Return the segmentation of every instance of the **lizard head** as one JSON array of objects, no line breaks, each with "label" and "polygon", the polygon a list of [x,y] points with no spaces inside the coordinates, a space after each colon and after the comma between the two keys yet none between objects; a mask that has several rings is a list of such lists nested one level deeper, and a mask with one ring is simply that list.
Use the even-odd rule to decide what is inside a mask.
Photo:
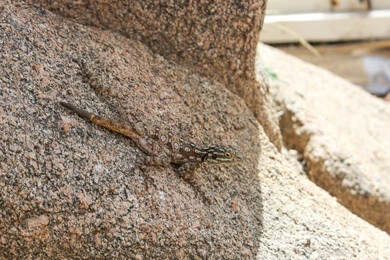
[{"label": "lizard head", "polygon": [[207,153],[203,159],[204,162],[207,162],[212,164],[229,163],[235,163],[240,161],[244,158],[233,148],[228,146],[212,146],[214,147],[209,147]]}]

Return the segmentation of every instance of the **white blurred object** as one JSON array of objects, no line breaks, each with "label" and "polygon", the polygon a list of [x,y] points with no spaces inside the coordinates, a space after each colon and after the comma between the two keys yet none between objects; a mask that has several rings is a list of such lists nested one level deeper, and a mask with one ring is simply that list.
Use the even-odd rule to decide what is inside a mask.
[{"label": "white blurred object", "polygon": [[363,64],[365,72],[369,79],[369,84],[365,88],[371,93],[379,96],[383,96],[390,91],[390,59],[382,57],[368,55],[363,57]]},{"label": "white blurred object", "polygon": [[267,6],[267,14],[264,21],[264,25],[260,38],[262,42],[269,43],[290,43],[299,41],[296,36],[278,28],[275,24],[279,24],[287,28],[307,41],[318,42],[343,41],[373,39],[385,39],[390,38],[390,0],[302,0],[298,1],[276,0],[269,0]]}]

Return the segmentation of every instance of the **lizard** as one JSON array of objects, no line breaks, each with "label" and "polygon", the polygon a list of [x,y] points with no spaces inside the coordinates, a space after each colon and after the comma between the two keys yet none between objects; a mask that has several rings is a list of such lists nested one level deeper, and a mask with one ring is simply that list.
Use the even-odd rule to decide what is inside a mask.
[{"label": "lizard", "polygon": [[136,123],[133,125],[125,123],[119,121],[94,114],[65,102],[59,102],[60,105],[72,111],[82,118],[128,137],[134,141],[138,148],[142,150],[147,156],[147,161],[151,164],[165,166],[172,164],[179,166],[178,173],[184,177],[193,172],[200,167],[202,163],[216,164],[227,163],[237,163],[243,159],[239,152],[229,146],[220,145],[210,146],[199,146],[172,133],[158,127],[149,127],[141,123]]}]

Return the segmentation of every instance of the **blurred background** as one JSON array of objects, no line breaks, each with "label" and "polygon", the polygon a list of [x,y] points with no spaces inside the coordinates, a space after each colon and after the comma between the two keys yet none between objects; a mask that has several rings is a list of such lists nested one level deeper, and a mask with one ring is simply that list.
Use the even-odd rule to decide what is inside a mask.
[{"label": "blurred background", "polygon": [[390,102],[390,0],[301,0],[297,1],[283,0],[268,0],[267,11],[260,41],[269,44],[301,59],[324,68],[340,76],[373,94]]}]

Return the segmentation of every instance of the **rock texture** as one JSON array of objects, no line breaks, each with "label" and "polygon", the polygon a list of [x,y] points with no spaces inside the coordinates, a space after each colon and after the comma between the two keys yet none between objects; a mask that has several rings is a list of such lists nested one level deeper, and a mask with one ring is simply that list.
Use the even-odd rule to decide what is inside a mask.
[{"label": "rock texture", "polygon": [[72,3],[66,0],[53,1],[43,0],[30,0],[29,2],[39,5],[64,17],[72,19],[82,24],[91,25],[116,31],[133,39],[138,39],[145,44],[154,52],[168,59],[186,67],[190,70],[223,83],[229,90],[243,98],[251,111],[260,122],[267,122],[264,126],[265,131],[273,143],[280,149],[283,144],[275,115],[274,106],[268,98],[268,87],[266,82],[259,83],[255,80],[256,76],[254,67],[257,44],[264,17],[266,0],[251,0],[237,1],[233,0],[205,1],[173,1],[167,0],[107,1],[101,0],[95,1],[83,0]]},{"label": "rock texture", "polygon": [[[244,102],[221,85],[191,73],[153,53],[142,44],[119,35],[67,22],[41,8],[7,2],[2,7],[0,22],[1,26],[0,55],[1,68],[0,117],[0,164],[0,258],[18,259],[38,258],[49,259],[60,258],[185,259],[213,258],[250,259],[256,255],[260,240],[262,207],[259,180],[256,168],[258,155],[260,151],[259,127]],[[205,166],[198,173],[195,182],[192,186],[177,175],[174,167],[148,167],[137,161],[145,155],[127,138],[113,133],[85,121],[70,113],[57,104],[61,100],[65,100],[100,114],[121,118],[124,122],[136,119],[150,124],[168,127],[199,144],[229,144],[237,147],[245,156],[245,163],[229,166]],[[82,78],[78,60],[85,60],[99,85],[95,90]]]},{"label": "rock texture", "polygon": [[259,49],[261,59],[260,63],[269,68],[277,75],[277,80],[272,83],[273,96],[279,104],[281,112],[280,125],[286,146],[297,150],[301,153],[306,164],[306,170],[312,180],[336,197],[339,202],[364,219],[390,233],[390,106],[383,101],[372,96],[350,83],[343,80],[322,69],[308,64],[263,45]]},{"label": "rock texture", "polygon": [[97,26],[120,32],[131,38],[137,38],[147,45],[154,52],[158,53],[162,56],[175,61],[207,76],[221,81],[226,84],[239,81],[241,77],[254,82],[255,76],[255,52],[264,16],[265,0],[223,1],[216,1],[212,3],[205,1],[160,1],[105,1],[101,0],[95,1],[82,0],[72,4],[65,0],[55,1],[36,0],[30,2],[75,20],[79,23]]},{"label": "rock texture", "polygon": [[[100,259],[328,259],[390,259],[390,236],[349,212],[324,191],[309,181],[291,154],[280,154],[271,142],[242,100],[217,82],[203,78],[155,54],[143,44],[114,33],[86,27],[62,19],[45,10],[18,2],[0,3],[0,57],[0,259],[73,259],[77,258]],[[139,119],[145,122],[170,126],[197,143],[220,143],[235,145],[246,156],[243,163],[231,166],[205,166],[198,172],[195,184],[190,185],[177,175],[173,166],[162,168],[146,166],[139,161],[144,155],[128,138],[115,134],[83,120],[65,110],[56,103],[65,100],[100,114],[121,118],[124,122]],[[83,78],[78,61],[85,60],[97,85],[92,85]]]},{"label": "rock texture", "polygon": [[336,199],[308,179],[299,163],[294,159],[296,155],[285,152],[281,155],[266,140],[262,145],[262,155],[259,160],[259,171],[262,189],[263,207],[263,229],[257,256],[257,260],[270,259],[390,259],[390,235],[378,229],[352,213],[338,203]]}]

